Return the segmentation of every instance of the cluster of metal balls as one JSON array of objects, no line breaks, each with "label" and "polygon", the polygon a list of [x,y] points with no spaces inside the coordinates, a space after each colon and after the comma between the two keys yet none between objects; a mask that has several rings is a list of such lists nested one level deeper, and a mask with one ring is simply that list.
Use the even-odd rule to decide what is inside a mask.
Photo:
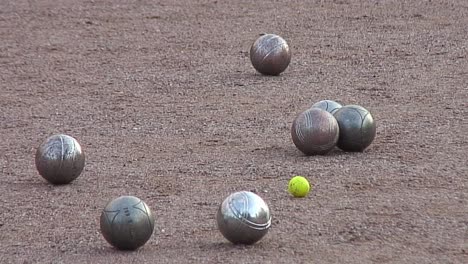
[{"label": "cluster of metal balls", "polygon": [[291,132],[292,139],[297,148],[306,155],[323,155],[328,153],[336,146],[343,151],[352,152],[362,152],[372,144],[376,134],[376,124],[370,112],[362,106],[356,105],[349,105],[343,106],[339,103],[332,100],[323,100],[314,104],[308,109],[299,114],[294,120],[292,125]]},{"label": "cluster of metal balls", "polygon": [[[293,122],[291,133],[294,144],[306,155],[322,155],[327,153],[336,146],[345,151],[364,151],[373,141],[376,131],[375,123],[369,111],[359,105],[350,105],[344,106],[334,101],[324,99],[298,115]],[[117,249],[126,250],[134,250],[144,245],[152,236],[155,226],[155,218],[149,206],[139,198],[132,196],[121,196],[110,201],[101,212],[100,221],[100,230],[105,240]],[[230,194],[220,205],[216,214],[216,220],[219,231],[229,241],[235,244],[254,244],[266,235],[271,225],[272,217],[268,206],[262,198],[253,192],[241,191]],[[76,139],[68,135],[58,134],[47,138],[37,149],[35,159],[36,168],[41,176],[52,184],[68,184],[75,180],[83,171],[85,164],[85,155]],[[252,45],[250,51],[250,57],[253,67],[263,75],[279,75],[287,68],[291,60],[291,53],[288,45],[284,39],[274,34],[263,34]]]},{"label": "cluster of metal balls", "polygon": [[[332,100],[323,100],[314,104],[308,109],[297,116],[293,122],[291,132],[292,138],[294,143],[298,149],[307,155],[323,155],[331,151],[336,146],[344,151],[357,152],[362,152],[371,144],[375,137],[376,133],[376,124],[370,112],[362,106],[356,105],[349,105],[343,106],[339,103]],[[252,45],[250,51],[250,57],[253,67],[262,74],[267,75],[278,75],[284,71],[288,66],[291,60],[291,51],[286,41],[278,35],[270,34],[264,34],[257,39]]]},{"label": "cluster of metal balls", "polygon": [[[119,250],[134,250],[144,245],[152,236],[155,226],[155,218],[149,206],[139,198],[132,196],[121,196],[110,201],[101,212],[100,221],[100,230],[105,240]],[[257,194],[246,191],[231,193],[220,205],[216,217],[219,230],[225,238],[235,244],[252,244],[258,241],[267,233],[271,223],[271,216],[268,206]],[[85,155],[78,141],[73,137],[63,134],[57,134],[46,139],[37,149],[35,157],[36,168],[41,176],[50,183],[55,185],[68,184],[75,180],[83,171],[85,164]]]},{"label": "cluster of metal balls", "polygon": [[[154,232],[155,219],[151,210],[145,202],[134,196],[122,196],[110,201],[101,212],[100,221],[100,229],[105,240],[115,247],[122,250],[134,250],[145,244],[150,238]],[[231,193],[221,204],[216,215],[219,230],[226,239],[236,244],[252,244],[258,241],[267,233],[271,223],[271,216],[268,206],[257,194],[245,191]],[[35,157],[35,164],[38,172],[46,180],[53,185],[69,184],[79,177],[85,167],[85,155],[80,145],[76,139],[68,135],[61,134],[51,136],[42,142],[37,149]],[[291,58],[289,47],[285,40],[275,34],[264,34],[251,45],[250,56],[253,67],[263,75],[280,75],[289,65]]]}]

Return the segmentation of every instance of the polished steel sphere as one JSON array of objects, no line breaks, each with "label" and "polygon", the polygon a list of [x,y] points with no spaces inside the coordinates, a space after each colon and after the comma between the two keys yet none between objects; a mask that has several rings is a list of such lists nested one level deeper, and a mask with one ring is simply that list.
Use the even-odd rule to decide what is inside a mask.
[{"label": "polished steel sphere", "polygon": [[284,71],[288,66],[291,60],[291,53],[289,47],[287,43],[284,39],[277,35],[271,34],[265,34],[258,38],[252,45],[250,51],[250,56],[251,62],[253,66],[256,70],[262,74],[267,75],[278,75]]},{"label": "polished steel sphere", "polygon": [[312,105],[312,108],[319,108],[324,110],[332,114],[342,107],[343,106],[339,103],[335,101],[331,100],[322,100]]},{"label": "polished steel sphere", "polygon": [[218,229],[226,239],[235,244],[254,244],[266,235],[271,225],[271,217],[269,209],[267,205],[261,197],[254,193],[246,191],[234,192],[226,198],[219,207],[217,214],[217,221]]},{"label": "polished steel sphere", "polygon": [[335,112],[334,115],[338,123],[340,130],[340,134],[337,146],[344,151],[357,152],[363,152],[373,141],[376,134],[376,124],[370,112],[362,106],[356,105],[347,105]]},{"label": "polished steel sphere", "polygon": [[80,175],[84,168],[85,162],[85,156],[78,141],[70,136],[62,134],[57,134],[46,139],[37,149],[35,156],[35,165],[40,175],[49,182],[53,184],[66,184],[71,182],[77,178]]},{"label": "polished steel sphere", "polygon": [[122,196],[109,202],[101,213],[100,222],[100,228],[102,234],[108,243],[121,250],[134,250],[144,245],[151,238],[154,228],[154,217],[150,209],[145,202],[134,196]]},{"label": "polished steel sphere", "polygon": [[291,132],[292,139],[297,148],[306,155],[323,155],[329,152],[335,147],[339,137],[339,127],[337,122],[333,115],[326,111],[319,108],[310,108],[297,116],[293,122]]}]

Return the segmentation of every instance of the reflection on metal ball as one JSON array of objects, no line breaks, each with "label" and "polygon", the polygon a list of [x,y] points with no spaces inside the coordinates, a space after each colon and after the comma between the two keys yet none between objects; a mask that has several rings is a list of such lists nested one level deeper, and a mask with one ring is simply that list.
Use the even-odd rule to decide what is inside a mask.
[{"label": "reflection on metal ball", "polygon": [[339,103],[335,101],[331,100],[322,100],[312,105],[312,108],[319,108],[324,110],[332,114],[342,107],[343,106]]},{"label": "reflection on metal ball", "polygon": [[254,68],[259,72],[265,75],[278,75],[284,71],[288,66],[291,60],[291,53],[289,47],[287,43],[284,39],[277,35],[271,34],[265,34],[258,38],[252,45],[250,51],[250,56],[251,62]]},{"label": "reflection on metal ball", "polygon": [[38,148],[35,155],[35,165],[40,175],[49,182],[53,184],[66,184],[71,182],[77,178],[80,175],[84,168],[85,162],[85,156],[78,141],[70,136],[62,134],[54,135],[46,139]]},{"label": "reflection on metal ball", "polygon": [[150,208],[143,201],[136,197],[132,196],[122,196],[109,202],[101,213],[100,222],[100,228],[102,234],[108,243],[121,250],[134,250],[144,245],[149,240],[153,233],[155,220]]},{"label": "reflection on metal ball", "polygon": [[299,150],[303,152],[306,155],[323,155],[329,152],[335,147],[339,137],[339,127],[337,122],[333,115],[326,111],[319,108],[310,108],[297,116],[293,122],[291,130],[291,134],[293,142]]},{"label": "reflection on metal ball", "polygon": [[264,237],[267,233],[271,225],[271,217],[269,209],[264,200],[256,194],[248,191],[239,191],[231,194],[223,201],[218,210],[217,215],[217,221],[218,229],[226,239],[235,244],[254,244]]},{"label": "reflection on metal ball", "polygon": [[344,151],[357,152],[363,152],[373,141],[376,134],[376,124],[370,112],[362,106],[356,105],[347,105],[335,112],[334,115],[338,123],[340,130],[340,135],[337,146]]}]

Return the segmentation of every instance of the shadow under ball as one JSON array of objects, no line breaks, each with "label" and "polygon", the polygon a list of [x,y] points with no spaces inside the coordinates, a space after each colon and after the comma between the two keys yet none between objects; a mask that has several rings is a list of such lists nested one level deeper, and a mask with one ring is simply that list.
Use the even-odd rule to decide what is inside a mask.
[{"label": "shadow under ball", "polygon": [[271,217],[269,209],[266,203],[261,197],[254,193],[246,191],[239,191],[231,194],[223,201],[218,210],[217,215],[217,221],[218,229],[227,240],[234,244],[253,244],[257,242],[267,234],[271,224]]},{"label": "shadow under ball", "polygon": [[339,127],[337,122],[333,115],[323,109],[317,108],[310,108],[297,116],[293,122],[291,132],[292,139],[297,148],[306,155],[323,155],[328,153],[336,146],[339,136]]},{"label": "shadow under ball", "polygon": [[122,250],[134,250],[144,245],[149,240],[153,233],[155,220],[151,211],[145,202],[134,196],[121,196],[108,203],[101,213],[100,224],[101,233],[107,242],[116,248]]},{"label": "shadow under ball", "polygon": [[335,101],[331,100],[323,100],[316,103],[311,106],[313,108],[319,108],[324,110],[332,114],[342,107],[343,106],[339,103]]},{"label": "shadow under ball", "polygon": [[355,152],[363,152],[373,141],[376,134],[376,124],[370,112],[362,106],[356,105],[347,105],[335,112],[334,115],[338,123],[340,130],[340,135],[337,146],[344,151]]},{"label": "shadow under ball", "polygon": [[250,56],[251,62],[253,66],[256,70],[262,74],[267,75],[278,75],[284,71],[288,66],[291,60],[291,53],[289,47],[287,43],[284,39],[277,35],[271,34],[265,34],[258,38],[252,45],[250,51]]},{"label": "shadow under ball", "polygon": [[38,147],[35,156],[35,165],[40,175],[49,182],[53,184],[67,184],[73,181],[80,175],[84,168],[85,162],[85,156],[78,141],[70,136],[62,134],[58,134],[49,137]]}]

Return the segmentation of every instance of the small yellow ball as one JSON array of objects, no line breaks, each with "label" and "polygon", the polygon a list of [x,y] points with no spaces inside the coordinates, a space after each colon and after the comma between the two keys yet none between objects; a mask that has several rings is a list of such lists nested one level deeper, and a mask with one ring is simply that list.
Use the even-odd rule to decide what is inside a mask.
[{"label": "small yellow ball", "polygon": [[295,197],[304,197],[309,193],[310,189],[310,185],[308,181],[305,177],[301,176],[295,176],[289,181],[288,188],[289,193],[290,193]]}]

